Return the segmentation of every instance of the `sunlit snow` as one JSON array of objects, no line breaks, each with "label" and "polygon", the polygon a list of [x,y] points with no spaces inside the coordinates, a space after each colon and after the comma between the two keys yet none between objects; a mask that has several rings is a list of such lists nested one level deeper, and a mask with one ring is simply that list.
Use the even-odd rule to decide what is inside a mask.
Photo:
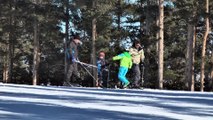
[{"label": "sunlit snow", "polygon": [[40,86],[18,85],[10,84],[6,84],[0,83],[0,120],[144,120],[175,120],[179,119],[184,120],[213,120],[213,93],[202,92],[192,92],[176,91],[158,90],[147,89],[141,90],[127,90],[111,89],[89,88],[66,87]]}]

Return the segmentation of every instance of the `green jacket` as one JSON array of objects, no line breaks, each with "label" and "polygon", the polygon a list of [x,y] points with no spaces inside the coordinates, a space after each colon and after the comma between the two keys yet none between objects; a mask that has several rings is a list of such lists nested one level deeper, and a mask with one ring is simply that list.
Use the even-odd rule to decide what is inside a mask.
[{"label": "green jacket", "polygon": [[120,54],[117,56],[113,57],[113,60],[120,60],[120,66],[128,68],[131,68],[132,66],[132,59],[131,55],[127,52],[123,52],[125,53]]}]

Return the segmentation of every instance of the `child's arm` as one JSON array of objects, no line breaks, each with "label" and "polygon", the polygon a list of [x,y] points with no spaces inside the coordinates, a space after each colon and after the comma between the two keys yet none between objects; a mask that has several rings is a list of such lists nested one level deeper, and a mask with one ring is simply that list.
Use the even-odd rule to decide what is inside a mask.
[{"label": "child's arm", "polygon": [[123,58],[124,56],[124,54],[120,54],[117,56],[113,57],[113,62],[115,60],[119,60]]},{"label": "child's arm", "polygon": [[140,52],[141,56],[141,61],[144,62],[145,57],[143,48]]},{"label": "child's arm", "polygon": [[99,59],[97,62],[97,68],[99,74],[101,71],[101,61]]},{"label": "child's arm", "polygon": [[131,69],[133,62],[132,64],[132,59],[129,63],[129,69]]}]

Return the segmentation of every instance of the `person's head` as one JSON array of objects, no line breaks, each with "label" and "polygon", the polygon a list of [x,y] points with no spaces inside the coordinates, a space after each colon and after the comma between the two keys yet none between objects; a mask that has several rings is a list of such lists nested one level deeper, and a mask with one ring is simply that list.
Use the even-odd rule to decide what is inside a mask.
[{"label": "person's head", "polygon": [[105,53],[102,51],[99,52],[99,57],[100,59],[104,59],[105,57]]},{"label": "person's head", "polygon": [[139,49],[141,47],[140,42],[139,40],[135,40],[133,43],[133,47],[136,47],[134,48]]},{"label": "person's head", "polygon": [[76,44],[80,44],[81,46],[82,42],[80,40],[80,36],[77,34],[73,36],[73,40]]}]

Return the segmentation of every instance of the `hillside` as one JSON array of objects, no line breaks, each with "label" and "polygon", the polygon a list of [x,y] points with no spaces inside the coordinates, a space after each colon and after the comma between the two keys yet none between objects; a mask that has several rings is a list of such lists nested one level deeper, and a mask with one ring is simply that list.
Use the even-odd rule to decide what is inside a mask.
[{"label": "hillside", "polygon": [[178,119],[193,120],[213,120],[213,93],[208,93],[176,91],[156,90],[147,89],[141,90],[125,90],[111,89],[89,88],[79,88],[44,86],[34,86],[24,85],[6,84],[0,83],[0,119],[3,120],[144,120],[174,120]]}]

